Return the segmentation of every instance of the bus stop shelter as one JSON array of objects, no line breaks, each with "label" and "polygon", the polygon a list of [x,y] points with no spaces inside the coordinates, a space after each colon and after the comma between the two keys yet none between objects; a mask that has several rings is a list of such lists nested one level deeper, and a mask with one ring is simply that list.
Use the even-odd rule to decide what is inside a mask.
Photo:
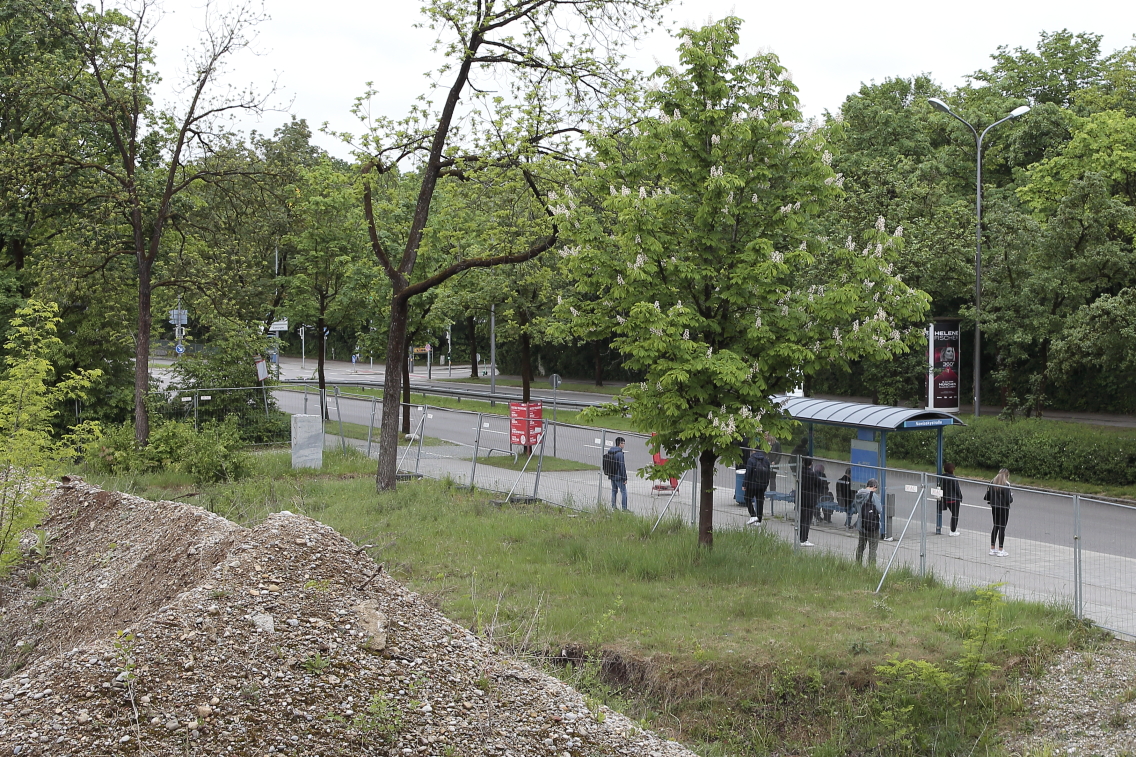
[{"label": "bus stop shelter", "polygon": [[[899,407],[805,397],[784,395],[774,398],[781,406],[786,415],[805,424],[808,434],[808,455],[814,456],[814,428],[816,424],[852,428],[857,431],[857,438],[853,440],[850,457],[853,469],[879,469],[881,499],[886,503],[887,438],[889,434],[907,431],[936,429],[936,471],[941,475],[943,471],[943,428],[952,425],[966,425],[954,414],[935,410]],[[880,442],[875,442],[876,432],[880,434]]]}]

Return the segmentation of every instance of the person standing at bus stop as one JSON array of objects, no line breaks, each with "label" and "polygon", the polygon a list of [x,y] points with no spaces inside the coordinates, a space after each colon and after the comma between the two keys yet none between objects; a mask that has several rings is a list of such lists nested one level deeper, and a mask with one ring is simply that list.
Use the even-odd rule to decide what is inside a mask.
[{"label": "person standing at bus stop", "polygon": [[605,453],[603,461],[603,473],[609,477],[612,489],[611,502],[612,510],[616,509],[617,494],[621,494],[622,498],[621,502],[623,511],[628,511],[628,498],[626,484],[628,478],[624,452],[625,438],[617,437],[612,447]]},{"label": "person standing at bus stop", "polygon": [[949,536],[954,537],[961,536],[957,529],[960,511],[962,496],[961,488],[955,475],[955,467],[953,463],[948,462],[943,464],[944,475],[939,478],[939,487],[942,491],[942,496],[940,500],[942,510],[949,511],[951,515],[949,532]]},{"label": "person standing at bus stop", "polygon": [[1004,557],[1009,554],[1004,548],[1005,531],[1008,521],[1010,506],[1013,500],[1012,494],[1009,486],[1009,471],[1003,467],[992,480],[984,497],[991,507],[993,524],[990,555]]}]

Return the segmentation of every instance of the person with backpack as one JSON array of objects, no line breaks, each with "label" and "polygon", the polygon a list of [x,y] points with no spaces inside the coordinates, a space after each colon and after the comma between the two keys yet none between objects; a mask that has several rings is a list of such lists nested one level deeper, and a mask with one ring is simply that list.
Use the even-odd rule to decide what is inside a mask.
[{"label": "person with backpack", "polygon": [[846,469],[843,476],[837,480],[835,484],[836,498],[838,504],[846,512],[845,528],[852,529],[853,506],[852,505],[854,496],[852,492],[851,471],[850,467]]},{"label": "person with backpack", "polygon": [[862,564],[865,547],[869,550],[869,566],[875,567],[880,534],[881,512],[876,494],[878,487],[878,481],[873,478],[867,481],[864,488],[858,491],[853,501],[853,508],[859,512],[858,527],[859,534],[856,555],[857,562]]},{"label": "person with backpack", "polygon": [[960,511],[962,496],[961,488],[955,475],[955,467],[953,463],[948,462],[943,464],[944,475],[939,478],[939,488],[943,491],[940,500],[940,509],[946,511],[950,511],[951,515],[949,533],[949,537],[957,537],[961,535],[957,528]]},{"label": "person with backpack", "polygon": [[617,437],[613,446],[603,455],[603,473],[610,479],[612,490],[611,501],[613,510],[616,509],[617,493],[622,495],[622,507],[623,511],[628,511],[628,501],[626,485],[628,478],[623,448],[626,440],[622,437]]},{"label": "person with backpack", "polygon": [[990,555],[1004,557],[1009,554],[1004,548],[1005,530],[1007,525],[1010,507],[1013,499],[1009,484],[1009,471],[1003,467],[993,479],[984,498],[991,506],[993,522]]},{"label": "person with backpack", "polygon": [[754,449],[748,458],[743,479],[743,490],[746,506],[751,516],[746,525],[762,525],[763,520],[765,495],[770,479],[771,466],[762,449]]}]

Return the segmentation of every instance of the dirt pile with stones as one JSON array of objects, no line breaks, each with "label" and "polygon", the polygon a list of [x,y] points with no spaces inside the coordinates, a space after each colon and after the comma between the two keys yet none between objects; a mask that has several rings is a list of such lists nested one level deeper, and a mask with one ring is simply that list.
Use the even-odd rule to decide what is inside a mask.
[{"label": "dirt pile with stones", "polygon": [[254,529],[244,529],[196,507],[104,492],[77,479],[63,483],[51,500],[45,540],[30,538],[25,545],[35,556],[0,587],[0,672],[0,755],[430,755],[511,755],[689,757],[693,752],[642,730],[629,719],[586,699],[563,682],[501,652],[440,614],[415,594],[382,573],[368,556],[332,529],[306,517],[281,512]]}]

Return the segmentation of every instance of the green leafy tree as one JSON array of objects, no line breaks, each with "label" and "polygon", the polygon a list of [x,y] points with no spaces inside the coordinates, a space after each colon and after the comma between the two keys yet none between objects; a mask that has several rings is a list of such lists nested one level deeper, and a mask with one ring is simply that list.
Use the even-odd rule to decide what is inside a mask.
[{"label": "green leafy tree", "polygon": [[[525,262],[556,246],[557,232],[533,234],[520,252],[510,255],[462,258],[424,278],[416,268],[439,180],[461,177],[483,166],[509,167],[526,178],[535,197],[544,201],[544,191],[526,170],[526,158],[541,152],[569,156],[574,152],[573,136],[595,111],[618,107],[628,78],[617,49],[623,41],[636,38],[644,23],[654,21],[667,0],[611,0],[607,2],[579,2],[575,0],[508,0],[490,4],[470,0],[429,0],[423,7],[427,25],[439,32],[438,47],[447,59],[440,73],[448,78],[438,110],[417,109],[400,124],[382,120],[370,122],[359,150],[364,180],[363,200],[374,254],[391,286],[386,355],[390,358],[405,352],[410,300],[467,270]],[[374,214],[371,194],[373,180],[412,160],[420,165],[418,191],[411,216],[391,220]],[[401,376],[388,370],[385,379],[376,488],[381,491],[396,488],[398,412]],[[396,224],[405,227],[401,252],[385,243],[379,229]],[[463,138],[462,125],[470,126],[470,138]],[[472,101],[472,107],[459,106],[464,97]]]},{"label": "green leafy tree", "polygon": [[593,304],[585,314],[570,299],[560,304],[562,314],[577,319],[576,328],[587,332],[598,318],[614,324],[614,345],[646,379],[626,389],[632,421],[640,430],[653,432],[652,449],[665,448],[671,460],[654,476],[665,476],[697,465],[701,474],[699,543],[711,547],[715,462],[738,463],[738,441],[767,430],[783,436],[792,426],[772,397],[800,385],[804,378],[831,364],[846,366],[851,359],[904,353],[904,325],[927,311],[927,295],[908,287],[893,272],[901,235],[886,233],[883,218],[860,239],[832,245],[818,233],[818,219],[840,190],[820,133],[802,124],[795,89],[772,53],[739,61],[735,51],[741,19],[729,18],[698,30],[682,29],[681,70],[660,68],[649,101],[657,110],[625,131],[592,137],[597,167],[585,183],[591,197],[602,200],[602,213],[586,214],[567,208],[576,245],[562,250],[579,292]]},{"label": "green leafy tree", "polygon": [[99,371],[73,373],[56,382],[51,356],[62,345],[56,334],[59,319],[57,305],[32,300],[18,310],[10,325],[10,338],[6,344],[5,371],[0,381],[0,574],[19,558],[17,547],[19,533],[39,521],[51,484],[46,475],[54,465],[71,458],[84,439],[97,433],[97,425],[83,424],[72,428],[69,435],[59,439],[53,436],[53,425],[60,405],[64,400],[82,398]]},{"label": "green leafy tree", "polygon": [[1054,103],[1067,107],[1073,102],[1075,93],[1099,82],[1102,72],[1100,53],[1101,34],[1061,32],[1042,32],[1036,50],[1019,47],[1012,50],[1007,46],[1000,46],[993,58],[995,63],[990,69],[976,72],[969,78],[989,85],[1004,97],[1027,98],[1034,103]]},{"label": "green leafy tree", "polygon": [[223,184],[249,175],[248,164],[234,159],[233,138],[222,120],[235,110],[262,111],[265,99],[249,91],[216,92],[215,85],[228,59],[248,46],[247,31],[261,19],[244,6],[227,13],[208,8],[200,47],[189,55],[183,101],[162,111],[153,104],[151,91],[156,79],[151,36],[159,13],[156,2],[144,0],[124,10],[98,8],[53,0],[26,0],[26,6],[76,53],[69,68],[44,70],[35,86],[44,97],[65,99],[77,135],[42,153],[42,160],[79,178],[73,201],[88,207],[108,223],[99,231],[98,246],[72,245],[68,265],[71,275],[83,275],[102,270],[123,258],[131,262],[135,294],[134,355],[134,420],[137,442],[144,444],[150,432],[145,400],[150,388],[148,371],[154,290],[179,285],[176,266],[167,271],[167,262],[175,262],[183,246],[169,243],[165,235],[182,213],[182,195],[199,183]]},{"label": "green leafy tree", "polygon": [[375,265],[369,254],[366,232],[353,178],[326,161],[301,172],[301,180],[294,188],[292,233],[283,239],[289,248],[288,275],[283,279],[284,303],[281,310],[298,323],[314,324],[317,336],[317,371],[321,393],[326,387],[324,334],[331,328],[357,327],[362,321],[355,306],[357,298],[371,289]]}]

